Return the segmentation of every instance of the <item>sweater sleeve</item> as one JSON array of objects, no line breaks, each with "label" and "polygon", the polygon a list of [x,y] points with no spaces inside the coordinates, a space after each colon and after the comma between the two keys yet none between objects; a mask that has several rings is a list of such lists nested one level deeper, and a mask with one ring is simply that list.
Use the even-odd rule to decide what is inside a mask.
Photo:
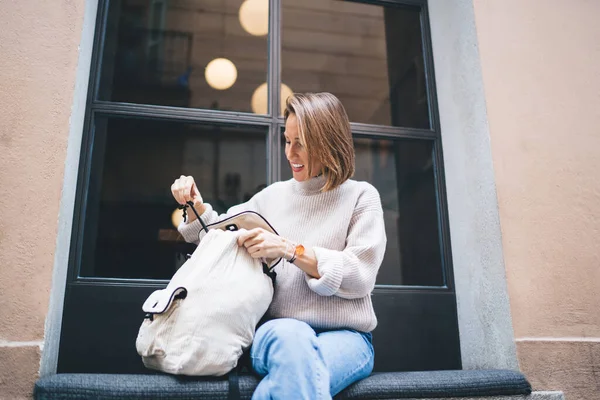
[{"label": "sweater sleeve", "polygon": [[[205,211],[199,216],[206,225],[212,224],[244,211],[254,211],[260,213],[259,204],[259,199],[261,196],[262,191],[253,196],[249,201],[229,208],[227,212],[219,215],[212,207],[209,203],[204,203],[206,207]],[[190,223],[183,222],[178,226],[178,230],[186,241],[190,243],[198,244],[206,234],[199,220],[196,219]],[[188,214],[193,211],[188,210]]]},{"label": "sweater sleeve", "polygon": [[333,295],[348,299],[362,298],[369,295],[374,287],[378,271],[383,259],[387,242],[382,209],[378,193],[376,192],[377,207],[357,207],[352,217],[348,231],[345,250],[341,251],[332,250],[320,247],[313,247],[317,260],[317,269],[321,277],[317,279],[306,275],[306,280],[311,290],[322,296],[329,296]]}]

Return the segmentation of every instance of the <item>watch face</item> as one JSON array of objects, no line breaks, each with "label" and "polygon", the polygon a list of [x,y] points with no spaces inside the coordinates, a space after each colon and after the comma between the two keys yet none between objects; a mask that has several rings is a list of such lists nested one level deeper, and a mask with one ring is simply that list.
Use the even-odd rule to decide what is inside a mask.
[{"label": "watch face", "polygon": [[303,255],[305,250],[304,246],[300,244],[301,245],[296,246],[296,255],[299,256]]}]

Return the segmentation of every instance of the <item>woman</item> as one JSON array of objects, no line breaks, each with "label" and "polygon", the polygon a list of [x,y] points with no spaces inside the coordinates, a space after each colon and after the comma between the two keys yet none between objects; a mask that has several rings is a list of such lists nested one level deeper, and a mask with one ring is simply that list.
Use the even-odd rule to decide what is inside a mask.
[{"label": "woman", "polygon": [[[386,242],[381,202],[377,190],[368,183],[349,180],[354,172],[354,149],[348,117],[340,101],[330,93],[296,94],[287,99],[285,114],[285,153],[293,173],[293,179],[272,184],[255,195],[247,202],[228,209],[227,216],[247,210],[259,212],[277,229],[281,236],[259,229],[239,232],[238,245],[245,246],[253,258],[285,258],[276,268],[277,278],[273,301],[266,315],[271,319],[258,328],[250,353],[253,367],[262,378],[252,399],[329,399],[352,383],[369,375],[373,369],[374,356],[370,333],[377,323],[370,296],[384,253]],[[204,203],[192,177],[182,176],[172,184],[172,194],[181,205],[192,200],[205,223],[210,224],[226,217],[216,213],[209,204]],[[197,242],[202,238],[201,225],[192,213],[188,213],[190,219],[178,228],[188,242]]]}]

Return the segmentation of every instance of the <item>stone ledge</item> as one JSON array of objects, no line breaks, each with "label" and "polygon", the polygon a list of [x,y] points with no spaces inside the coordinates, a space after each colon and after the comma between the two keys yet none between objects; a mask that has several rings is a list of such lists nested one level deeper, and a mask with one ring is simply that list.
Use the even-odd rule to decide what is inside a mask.
[{"label": "stone ledge", "polygon": [[[456,370],[452,371],[400,372],[375,373],[367,378],[352,385],[336,396],[336,400],[360,400],[431,399],[524,400],[560,400],[562,397],[540,397],[540,392],[531,395],[531,385],[520,372],[508,370]],[[59,374],[40,379],[36,382],[34,394],[37,400],[90,398],[101,399],[138,399],[142,398],[181,399],[196,398],[227,399],[229,386],[227,378],[201,377],[186,377],[161,374],[128,375],[110,374]],[[253,374],[242,374],[239,378],[239,388],[242,399],[249,399],[259,381]]]},{"label": "stone ledge", "polygon": [[469,397],[463,397],[439,398],[441,397],[433,398],[406,398],[386,399],[389,400],[565,400],[564,396],[562,392],[552,391],[537,391],[532,393],[529,395],[503,396]]}]

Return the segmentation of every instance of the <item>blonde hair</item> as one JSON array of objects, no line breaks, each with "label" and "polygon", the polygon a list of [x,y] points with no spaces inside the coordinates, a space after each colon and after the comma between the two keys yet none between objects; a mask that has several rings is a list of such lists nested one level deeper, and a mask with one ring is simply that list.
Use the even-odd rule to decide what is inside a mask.
[{"label": "blonde hair", "polygon": [[347,114],[340,100],[330,92],[316,93],[294,94],[287,99],[284,117],[286,121],[290,114],[294,114],[298,122],[299,135],[301,142],[306,148],[308,156],[308,170],[309,176],[314,176],[316,171],[312,171],[312,160],[317,159],[323,166],[323,170],[318,172],[326,174],[326,182],[322,190],[326,191],[336,188],[355,174],[355,154],[350,125]]}]

